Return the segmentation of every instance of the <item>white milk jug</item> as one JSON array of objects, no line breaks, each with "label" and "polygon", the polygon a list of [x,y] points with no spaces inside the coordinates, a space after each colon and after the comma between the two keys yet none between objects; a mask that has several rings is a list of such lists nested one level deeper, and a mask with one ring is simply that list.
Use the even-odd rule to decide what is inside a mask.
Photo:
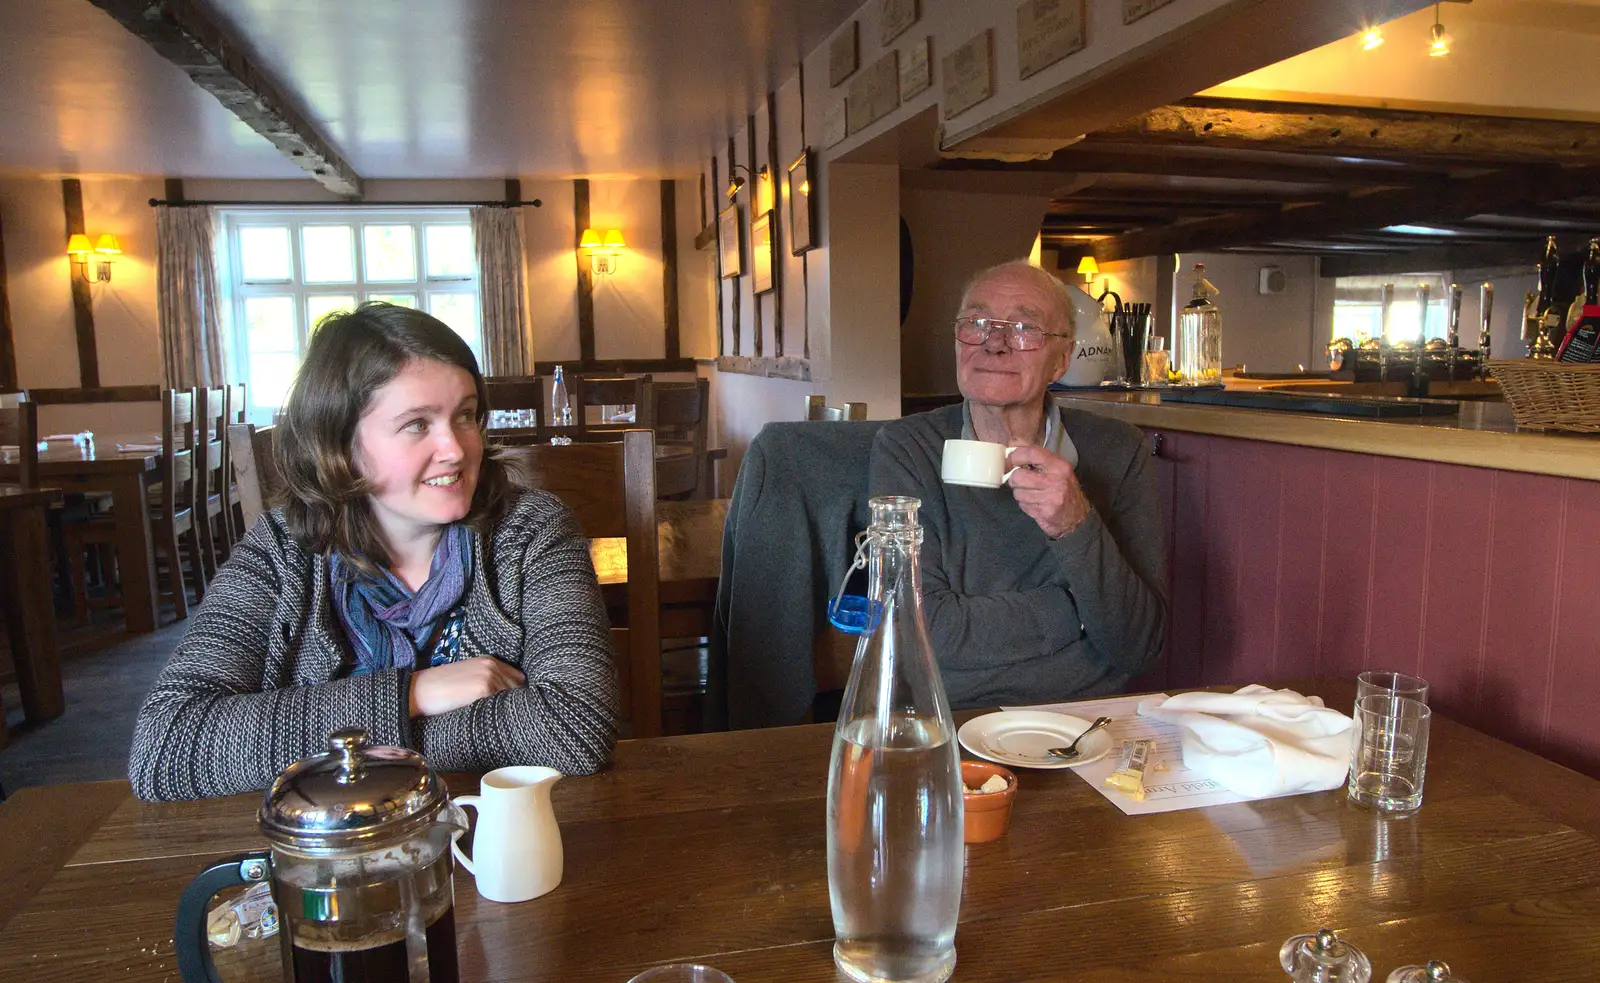
[{"label": "white milk jug", "polygon": [[1117,379],[1117,353],[1101,303],[1096,301],[1079,286],[1070,285],[1074,303],[1075,338],[1071,360],[1066,371],[1057,382],[1069,386],[1098,386],[1104,379]]},{"label": "white milk jug", "polygon": [[482,776],[479,795],[455,796],[454,803],[477,812],[472,857],[467,856],[456,841],[451,844],[456,858],[475,877],[479,894],[488,900],[508,903],[530,900],[552,891],[562,881],[564,860],[561,838],[551,802],[551,788],[563,775],[554,769],[536,766],[516,766],[497,769]]}]

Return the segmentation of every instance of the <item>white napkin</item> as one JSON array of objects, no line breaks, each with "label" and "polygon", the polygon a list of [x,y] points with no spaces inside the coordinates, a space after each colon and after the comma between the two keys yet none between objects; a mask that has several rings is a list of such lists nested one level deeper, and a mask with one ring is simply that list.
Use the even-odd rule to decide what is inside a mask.
[{"label": "white napkin", "polygon": [[1255,798],[1331,789],[1345,783],[1349,766],[1353,721],[1346,715],[1325,707],[1320,698],[1251,684],[1231,694],[1194,692],[1141,703],[1139,713],[1180,727],[1184,766],[1211,778],[1233,792]]},{"label": "white napkin", "polygon": [[162,450],[162,444],[158,443],[116,443],[116,450],[123,452],[156,452]]}]

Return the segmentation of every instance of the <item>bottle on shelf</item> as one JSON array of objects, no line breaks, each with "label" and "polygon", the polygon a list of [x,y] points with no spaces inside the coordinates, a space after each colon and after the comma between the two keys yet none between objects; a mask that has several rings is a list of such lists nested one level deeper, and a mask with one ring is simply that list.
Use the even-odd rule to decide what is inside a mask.
[{"label": "bottle on shelf", "polygon": [[865,983],[942,983],[955,968],[955,937],[963,885],[963,792],[955,725],[924,623],[920,595],[918,499],[883,495],[870,499],[868,629],[859,643],[834,734],[827,793],[827,852],[829,895],[835,935],[834,962],[847,978]]},{"label": "bottle on shelf", "polygon": [[554,370],[552,386],[551,424],[555,426],[573,426],[573,411],[571,407],[563,370],[562,366],[557,365]]},{"label": "bottle on shelf", "polygon": [[1533,327],[1529,357],[1537,359],[1549,359],[1555,357],[1555,344],[1562,336],[1563,311],[1557,302],[1555,294],[1555,283],[1560,261],[1559,253],[1555,236],[1549,236],[1538,270],[1538,293],[1532,314],[1538,321]]},{"label": "bottle on shelf", "polygon": [[1179,385],[1214,385],[1221,383],[1221,351],[1220,312],[1212,300],[1220,291],[1204,277],[1204,264],[1196,264],[1193,273],[1192,296],[1179,315],[1177,328],[1174,332],[1171,361]]},{"label": "bottle on shelf", "polygon": [[1600,238],[1595,238],[1590,241],[1583,269],[1583,303],[1578,321],[1573,324],[1562,340],[1557,356],[1562,362],[1583,363],[1596,361],[1600,353]]}]

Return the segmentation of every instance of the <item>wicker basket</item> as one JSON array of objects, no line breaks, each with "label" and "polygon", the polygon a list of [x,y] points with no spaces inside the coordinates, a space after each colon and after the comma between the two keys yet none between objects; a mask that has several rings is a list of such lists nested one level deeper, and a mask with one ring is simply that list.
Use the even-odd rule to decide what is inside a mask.
[{"label": "wicker basket", "polygon": [[1570,363],[1524,359],[1491,360],[1488,367],[1509,401],[1518,428],[1547,429],[1600,434],[1600,364]]}]

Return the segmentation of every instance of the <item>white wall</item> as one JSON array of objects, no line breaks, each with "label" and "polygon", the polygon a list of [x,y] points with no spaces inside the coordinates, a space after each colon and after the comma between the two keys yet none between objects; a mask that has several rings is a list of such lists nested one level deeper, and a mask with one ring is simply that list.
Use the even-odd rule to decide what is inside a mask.
[{"label": "white wall", "polygon": [[[1229,366],[1245,365],[1252,372],[1294,372],[1300,365],[1310,372],[1327,368],[1322,351],[1327,339],[1314,338],[1318,295],[1323,290],[1316,274],[1315,257],[1299,255],[1270,256],[1226,253],[1193,253],[1181,255],[1174,295],[1180,309],[1192,296],[1192,273],[1195,263],[1204,263],[1206,276],[1220,291],[1215,300],[1222,316],[1222,365]],[[1280,266],[1287,278],[1283,293],[1264,295],[1259,292],[1259,270],[1266,266]],[[1331,281],[1327,303],[1331,306]]]},{"label": "white wall", "polygon": [[1041,196],[978,194],[919,188],[901,187],[899,208],[911,236],[914,271],[911,301],[905,322],[901,327],[901,375],[905,393],[948,393],[956,391],[954,343],[951,329],[963,286],[974,273],[994,264],[1026,257],[1042,222],[1049,200]]}]

